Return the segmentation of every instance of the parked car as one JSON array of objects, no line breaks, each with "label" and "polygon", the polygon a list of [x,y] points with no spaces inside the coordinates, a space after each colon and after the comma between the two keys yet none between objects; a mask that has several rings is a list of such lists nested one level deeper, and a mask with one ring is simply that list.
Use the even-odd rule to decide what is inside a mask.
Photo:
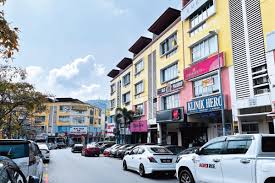
[{"label": "parked car", "polygon": [[189,182],[189,183],[202,182],[221,183],[219,182],[228,183],[275,183],[275,135],[254,134],[256,135],[237,135],[220,137],[213,139],[204,145],[195,153],[182,155],[176,166],[177,174],[176,174],[180,183],[184,183]]},{"label": "parked car", "polygon": [[139,172],[140,176],[143,176],[157,172],[168,173],[166,174],[174,175],[176,171],[176,156],[170,151],[167,148],[159,146],[153,145],[142,145],[134,148],[130,153],[131,154],[126,155],[123,160],[123,169],[126,170],[130,169]]},{"label": "parked car", "polygon": [[100,148],[94,145],[89,144],[85,146],[82,148],[82,150],[81,155],[84,156],[99,156],[100,154]]},{"label": "parked car", "polygon": [[200,146],[194,146],[196,147],[191,147],[184,150],[179,153],[178,156],[180,156],[186,154],[190,154],[195,153],[199,148],[200,150]]},{"label": "parked car", "polygon": [[71,148],[71,152],[74,153],[81,153],[82,152],[83,144],[73,144],[75,145]]},{"label": "parked car", "polygon": [[58,142],[56,143],[57,149],[62,149],[67,147],[67,145],[63,142]]},{"label": "parked car", "polygon": [[181,146],[171,145],[164,145],[166,146],[162,146],[164,147],[171,151],[174,155],[177,155],[185,149],[185,148]]},{"label": "parked car", "polygon": [[135,147],[138,145],[129,145],[123,148],[119,148],[117,152],[117,157],[123,159],[125,155],[126,151],[130,151]]},{"label": "parked car", "polygon": [[56,149],[57,149],[57,144],[55,143],[49,142],[51,143],[48,143],[49,150]]},{"label": "parked car", "polygon": [[110,156],[115,156],[117,149],[123,145],[120,144],[116,144],[116,146],[112,146],[110,150]]},{"label": "parked car", "polygon": [[6,157],[2,156],[0,156],[0,182],[3,183],[40,183],[39,180],[40,182],[39,178],[32,176],[26,177],[22,171],[20,169],[16,163],[15,163],[10,159]]},{"label": "parked car", "polygon": [[130,146],[130,144],[126,144],[124,145],[123,145],[113,151],[114,152],[113,156],[116,158],[120,157],[118,156],[119,152],[117,151],[122,150],[123,150]]},{"label": "parked car", "polygon": [[5,156],[13,160],[17,165],[23,173],[25,177],[38,177],[40,181],[41,182],[42,182],[43,176],[43,168],[42,155],[37,144],[35,142],[26,140],[16,140],[10,139],[8,140],[0,140],[0,156]]},{"label": "parked car", "polygon": [[100,153],[103,153],[105,149],[109,148],[115,144],[116,143],[111,141],[109,142],[104,142],[100,147]]},{"label": "parked car", "polygon": [[45,144],[38,144],[38,146],[43,156],[42,159],[44,164],[46,161],[48,163],[50,160],[50,150],[49,150],[47,145]]}]

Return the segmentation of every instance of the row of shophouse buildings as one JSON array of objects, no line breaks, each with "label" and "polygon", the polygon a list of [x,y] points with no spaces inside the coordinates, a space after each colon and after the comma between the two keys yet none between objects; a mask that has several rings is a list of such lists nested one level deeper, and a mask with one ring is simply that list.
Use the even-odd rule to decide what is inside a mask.
[{"label": "row of shophouse buildings", "polygon": [[44,112],[35,115],[31,121],[32,125],[36,132],[35,134],[39,137],[49,136],[62,137],[66,139],[68,143],[82,143],[87,142],[98,141],[107,137],[105,131],[105,124],[106,118],[105,111],[97,107],[91,105],[87,103],[81,101],[77,99],[69,98],[49,98],[47,103],[45,103],[46,109]]},{"label": "row of shophouse buildings", "polygon": [[116,108],[127,108],[128,110],[139,111],[139,117],[128,126],[118,125],[119,131],[127,136],[127,141],[132,143],[145,142],[171,144],[186,146],[200,144],[223,134],[223,127],[225,127],[225,134],[244,133],[274,133],[275,83],[275,10],[275,1],[271,0],[182,0],[183,7],[181,11],[169,7],[147,30],[153,34],[152,38],[140,37],[128,50],[134,54],[132,58],[124,58],[107,74],[111,78],[110,85],[110,123],[115,123],[115,114]]}]

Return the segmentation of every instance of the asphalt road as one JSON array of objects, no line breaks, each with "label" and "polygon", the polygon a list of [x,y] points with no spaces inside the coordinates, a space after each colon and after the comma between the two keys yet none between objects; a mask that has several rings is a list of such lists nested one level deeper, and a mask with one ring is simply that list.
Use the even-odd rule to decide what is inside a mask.
[{"label": "asphalt road", "polygon": [[45,165],[45,173],[44,177],[45,183],[128,183],[157,183],[161,182],[166,183],[177,183],[177,179],[160,176],[162,177],[154,177],[144,178],[140,177],[137,173],[128,171],[122,171],[122,161],[117,159],[112,158],[100,157],[83,157],[79,154],[74,154],[70,152],[70,149],[65,149],[63,150],[52,150],[50,163]]}]

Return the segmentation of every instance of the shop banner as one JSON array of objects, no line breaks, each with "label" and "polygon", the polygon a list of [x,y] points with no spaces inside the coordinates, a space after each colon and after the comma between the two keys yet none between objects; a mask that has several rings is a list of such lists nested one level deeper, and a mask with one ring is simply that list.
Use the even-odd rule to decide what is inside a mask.
[{"label": "shop banner", "polygon": [[196,99],[189,102],[187,102],[187,114],[191,114],[200,113],[216,111],[221,110],[223,106],[222,102],[223,98],[222,95],[214,95],[216,96],[211,96],[203,98]]},{"label": "shop banner", "polygon": [[137,120],[133,121],[130,125],[130,131],[133,132],[147,132],[148,130],[147,120]]},{"label": "shop banner", "polygon": [[[219,54],[215,55],[197,63],[196,63],[185,69],[184,70],[184,78],[185,80],[189,80],[196,77],[207,73],[215,70],[219,68],[219,62],[218,55]],[[224,65],[224,53],[220,53],[220,66],[223,67]]]},{"label": "shop banner", "polygon": [[157,90],[158,95],[165,94],[170,92],[174,92],[172,91],[182,88],[184,84],[183,80],[181,80],[172,84],[168,83],[167,86],[162,88],[158,89],[158,92]]},{"label": "shop banner", "polygon": [[76,135],[87,134],[87,127],[71,127],[70,130],[70,134]]}]

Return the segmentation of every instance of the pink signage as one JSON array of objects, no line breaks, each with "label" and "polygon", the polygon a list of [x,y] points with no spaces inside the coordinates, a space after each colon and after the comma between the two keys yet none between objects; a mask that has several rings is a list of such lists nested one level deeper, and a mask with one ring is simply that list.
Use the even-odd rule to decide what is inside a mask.
[{"label": "pink signage", "polygon": [[[207,73],[217,69],[219,68],[218,54],[213,56],[212,56],[204,60],[199,62],[192,65],[188,68],[184,69],[184,79],[187,80],[191,79],[196,77]],[[220,64],[222,68],[224,65],[224,53],[220,53]]]},{"label": "pink signage", "polygon": [[137,121],[133,121],[130,125],[130,131],[133,132],[147,132],[148,130],[147,120],[135,120]]}]

